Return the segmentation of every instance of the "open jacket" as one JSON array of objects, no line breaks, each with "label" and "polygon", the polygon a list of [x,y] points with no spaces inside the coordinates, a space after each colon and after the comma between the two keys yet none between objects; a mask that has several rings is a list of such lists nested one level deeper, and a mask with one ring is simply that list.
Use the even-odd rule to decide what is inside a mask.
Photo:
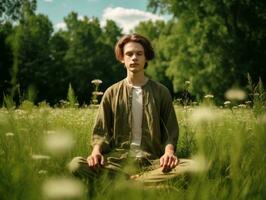
[{"label": "open jacket", "polygon": [[[118,157],[124,156],[129,151],[132,135],[132,114],[131,110],[132,106],[132,87],[127,83],[126,78],[108,88],[104,94],[99,108],[92,134],[92,146],[99,144],[101,147],[103,154],[107,154]],[[142,135],[140,148],[145,152],[145,156],[150,159],[157,159],[163,155],[165,146],[168,144],[172,144],[176,147],[179,132],[178,125],[174,109],[171,96],[168,89],[161,84],[152,80],[148,80],[146,84],[142,86],[143,96],[143,107],[142,130]]]}]

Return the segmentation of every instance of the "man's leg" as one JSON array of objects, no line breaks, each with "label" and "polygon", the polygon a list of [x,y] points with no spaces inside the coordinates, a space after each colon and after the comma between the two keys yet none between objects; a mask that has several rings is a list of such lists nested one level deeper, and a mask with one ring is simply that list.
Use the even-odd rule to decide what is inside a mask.
[{"label": "man's leg", "polygon": [[72,161],[68,164],[68,168],[69,170],[74,176],[82,178],[89,178],[95,176],[95,171],[89,168],[88,164],[85,158],[81,157],[76,157],[71,160]]},{"label": "man's leg", "polygon": [[169,172],[165,173],[166,172],[162,172],[162,167],[159,166],[159,161],[156,162],[158,162],[154,168],[156,168],[149,171],[143,172],[142,174],[138,174],[133,176],[131,176],[131,179],[142,182],[143,183],[157,183],[169,180],[170,179],[178,176],[184,174],[191,172],[195,172],[196,166],[196,162],[190,159],[179,159],[179,164],[173,169]]},{"label": "man's leg", "polygon": [[120,164],[108,161],[101,167],[94,167],[96,168],[89,167],[89,166],[86,159],[82,157],[76,157],[72,159],[72,161],[68,164],[68,168],[71,173],[75,176],[82,178],[92,178],[103,173],[114,174],[118,173],[122,173],[123,175],[128,176],[122,169]]},{"label": "man's leg", "polygon": [[[129,179],[129,175],[122,170],[121,165],[114,162],[111,162],[108,158],[106,161],[105,165],[101,167],[91,168],[88,164],[86,159],[82,157],[76,157],[72,159],[72,161],[68,164],[68,168],[71,173],[75,176],[84,179],[88,184],[88,194],[90,197],[94,196],[97,192],[97,186],[100,182],[97,181],[101,181],[101,178],[112,177],[116,177],[118,176],[127,179]],[[109,181],[114,180],[112,179],[108,179]],[[107,182],[104,183],[107,184]]]}]

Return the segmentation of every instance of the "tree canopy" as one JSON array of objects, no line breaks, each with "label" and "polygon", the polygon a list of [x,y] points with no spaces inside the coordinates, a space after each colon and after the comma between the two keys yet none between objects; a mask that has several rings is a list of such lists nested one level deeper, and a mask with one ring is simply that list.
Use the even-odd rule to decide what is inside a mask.
[{"label": "tree canopy", "polygon": [[[198,95],[202,95],[208,93],[216,94],[221,99],[225,90],[235,85],[242,86],[247,85],[247,72],[251,75],[252,79],[256,81],[261,77],[265,85],[266,63],[266,51],[265,47],[266,41],[266,3],[262,1],[235,1],[231,0],[211,1],[207,0],[205,1],[197,2],[190,0],[149,0],[149,9],[155,12],[167,13],[172,14],[176,22],[171,25],[172,32],[168,34],[166,38],[171,41],[168,48],[166,43],[164,49],[171,49],[167,64],[168,66],[165,72],[166,76],[173,81],[174,91],[179,91],[186,79],[192,82],[192,92]],[[152,37],[154,33],[150,34],[146,31],[148,36]],[[144,27],[150,23],[141,25]],[[154,24],[154,28],[158,27]],[[160,31],[160,27],[156,32]],[[160,35],[159,37],[165,37]]]},{"label": "tree canopy", "polygon": [[13,21],[22,20],[28,16],[26,15],[33,14],[36,9],[37,5],[37,1],[35,0],[1,0],[0,9],[0,23],[7,21]]},{"label": "tree canopy", "polygon": [[1,80],[0,84],[1,92],[1,100],[3,100],[3,95],[10,95],[18,102],[27,99],[31,100],[35,102],[46,101],[52,104],[58,103],[62,99],[66,99],[69,84],[71,84],[78,98],[81,103],[89,103],[93,88],[90,83],[94,78],[103,79],[103,90],[118,80],[122,79],[124,72],[123,68],[115,59],[113,51],[113,47],[118,37],[122,35],[121,30],[113,21],[109,20],[104,27],[101,27],[98,18],[91,18],[78,19],[77,13],[71,12],[64,20],[68,29],[54,32],[52,24],[47,16],[24,10],[28,14],[21,18],[16,26],[8,22],[3,23],[0,27],[0,42],[1,54],[0,58]]},{"label": "tree canopy", "polygon": [[[262,1],[240,1],[226,0],[214,1],[206,0],[199,2],[188,0],[149,0],[148,8],[154,12],[169,13],[173,18],[167,21],[151,21],[141,22],[133,31],[142,34],[150,39],[155,50],[156,56],[154,60],[150,62],[146,72],[150,77],[166,85],[175,97],[183,90],[185,81],[190,81],[190,92],[200,98],[206,94],[213,94],[218,101],[223,101],[225,91],[233,86],[246,87],[248,73],[256,83],[260,76],[265,87],[266,69],[266,4]],[[71,12],[64,19],[67,29],[55,31],[51,22],[47,16],[35,13],[37,0],[17,0],[13,1],[3,0],[0,7],[0,103],[5,95],[9,95],[18,102],[27,99],[37,102],[45,100],[55,105],[62,99],[66,99],[69,84],[77,96],[77,100],[81,103],[89,103],[93,89],[90,83],[93,79],[103,79],[102,92],[113,83],[122,79],[125,75],[125,71],[122,65],[116,61],[113,50],[117,40],[123,33],[114,21],[108,19],[105,26],[101,28],[99,19],[86,17],[79,19],[77,13]]]}]

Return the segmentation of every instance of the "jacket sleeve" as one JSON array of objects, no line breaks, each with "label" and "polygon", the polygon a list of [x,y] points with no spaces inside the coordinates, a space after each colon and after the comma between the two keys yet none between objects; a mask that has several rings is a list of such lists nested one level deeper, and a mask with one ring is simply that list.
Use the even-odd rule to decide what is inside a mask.
[{"label": "jacket sleeve", "polygon": [[99,107],[95,123],[93,128],[91,144],[94,146],[97,144],[100,145],[102,153],[105,153],[110,151],[110,141],[112,137],[113,127],[112,129],[113,123],[112,121],[113,117],[111,103],[112,96],[110,90],[111,89],[107,89],[103,97]]},{"label": "jacket sleeve", "polygon": [[176,151],[176,147],[179,135],[179,128],[172,100],[171,94],[167,88],[164,88],[162,91],[161,109],[160,114],[161,112],[161,126],[163,126],[164,133],[163,138],[164,138],[163,141],[165,147],[168,144],[172,144]]}]

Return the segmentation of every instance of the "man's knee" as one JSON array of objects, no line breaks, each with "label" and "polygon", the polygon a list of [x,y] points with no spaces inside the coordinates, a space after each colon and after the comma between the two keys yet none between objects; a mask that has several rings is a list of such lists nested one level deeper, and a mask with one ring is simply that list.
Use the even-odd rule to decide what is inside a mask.
[{"label": "man's knee", "polygon": [[68,165],[68,170],[74,175],[78,175],[79,173],[82,169],[83,167],[84,169],[85,165],[88,165],[85,158],[81,157],[74,157]]}]

